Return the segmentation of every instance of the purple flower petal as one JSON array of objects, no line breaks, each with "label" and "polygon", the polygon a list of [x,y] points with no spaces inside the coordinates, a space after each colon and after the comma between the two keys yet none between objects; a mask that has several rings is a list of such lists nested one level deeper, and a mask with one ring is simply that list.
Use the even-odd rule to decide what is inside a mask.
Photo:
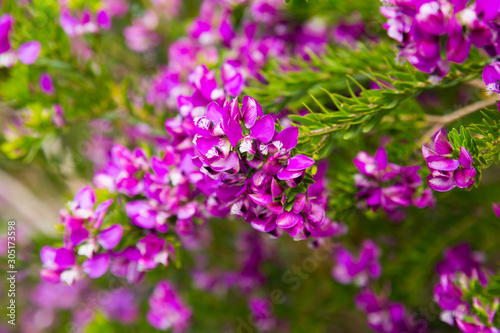
[{"label": "purple flower petal", "polygon": [[109,254],[99,254],[91,258],[88,259],[83,262],[82,267],[83,271],[91,278],[95,279],[100,277],[105,274],[109,267],[110,263]]},{"label": "purple flower petal", "polygon": [[284,129],[276,135],[276,138],[272,141],[275,142],[281,143],[281,148],[285,150],[286,151],[293,149],[297,144],[299,132],[299,129],[296,127],[289,127]]},{"label": "purple flower petal", "polygon": [[242,129],[240,123],[239,123],[232,119],[230,119],[225,127],[225,133],[228,138],[230,143],[231,143],[232,147],[236,147],[238,143],[241,139],[243,139]]},{"label": "purple flower petal", "polygon": [[78,191],[75,195],[74,200],[78,205],[79,208],[86,209],[93,209],[96,199],[95,194],[92,188],[88,187],[84,187]]},{"label": "purple flower petal", "polygon": [[473,164],[473,160],[468,150],[463,147],[462,146],[460,150],[459,161],[461,165],[461,166],[467,169],[471,168]]},{"label": "purple flower petal", "polygon": [[465,188],[470,189],[474,184],[476,180],[476,171],[473,167],[469,169],[459,169],[455,171],[454,175],[454,179],[457,186],[461,188]]},{"label": "purple flower petal", "polygon": [[41,50],[41,46],[40,42],[36,41],[30,41],[20,45],[17,51],[17,55],[19,59],[22,63],[26,65],[30,65],[32,64],[37,60]]},{"label": "purple flower petal", "polygon": [[500,203],[493,203],[492,206],[492,208],[497,217],[499,217],[500,219]]},{"label": "purple flower petal", "polygon": [[73,246],[76,246],[80,244],[84,241],[89,237],[89,232],[86,228],[80,227],[71,231],[71,234],[70,239]]},{"label": "purple flower petal", "polygon": [[298,224],[299,222],[303,221],[303,219],[302,215],[297,214],[290,212],[284,212],[277,218],[276,223],[279,227],[286,229],[291,228]]},{"label": "purple flower petal", "polygon": [[39,83],[40,88],[42,92],[43,93],[47,95],[52,95],[56,92],[55,91],[52,79],[50,75],[46,73],[42,73],[40,76]]},{"label": "purple flower petal", "polygon": [[305,172],[303,171],[289,171],[285,168],[283,168],[279,170],[277,174],[277,178],[280,180],[289,180],[298,178]]},{"label": "purple flower petal", "polygon": [[451,159],[451,158],[439,156],[431,156],[426,159],[428,167],[432,169],[444,171],[452,171],[457,169],[460,165],[459,161]]},{"label": "purple flower petal", "polygon": [[75,264],[76,260],[74,253],[71,249],[63,248],[56,249],[49,246],[45,246],[40,250],[40,255],[43,265],[48,268],[52,269],[56,269],[63,270],[71,267]]},{"label": "purple flower petal", "polygon": [[249,194],[248,196],[251,200],[253,202],[259,205],[264,206],[273,202],[273,198],[271,194]]},{"label": "purple flower petal", "polygon": [[435,138],[434,143],[434,149],[438,155],[449,155],[453,153],[453,149],[451,145],[447,139],[442,131],[439,131]]},{"label": "purple flower petal", "polygon": [[106,30],[110,29],[111,25],[111,20],[108,14],[105,10],[99,10],[96,16],[98,25],[103,29]]},{"label": "purple flower petal", "polygon": [[306,169],[314,165],[315,161],[312,159],[304,155],[299,154],[295,156],[290,159],[286,168],[287,171],[301,171]]},{"label": "purple flower petal", "polygon": [[378,149],[375,155],[375,160],[379,169],[383,170],[387,168],[388,160],[388,159],[387,153],[384,147],[382,147]]},{"label": "purple flower petal", "polygon": [[427,178],[428,183],[430,188],[438,192],[444,192],[452,190],[456,185],[454,180],[452,177],[442,176],[437,176],[429,175]]},{"label": "purple flower petal", "polygon": [[483,70],[482,74],[483,80],[488,90],[492,93],[500,93],[499,85],[500,77],[500,63],[499,61],[495,61],[490,64],[486,66]]},{"label": "purple flower petal", "polygon": [[242,110],[241,110],[244,122],[246,127],[249,128],[253,127],[258,117],[262,117],[263,115],[262,107],[260,105],[256,100],[248,96],[244,96],[242,102]]},{"label": "purple flower petal", "polygon": [[215,124],[224,124],[228,121],[229,117],[228,111],[221,108],[216,102],[212,102],[207,106],[206,117],[209,119]]},{"label": "purple flower petal", "polygon": [[271,115],[266,115],[256,121],[250,130],[250,136],[261,141],[262,143],[267,144],[273,138],[275,131],[274,121]]},{"label": "purple flower petal", "polygon": [[101,245],[104,249],[109,250],[115,247],[120,241],[122,237],[123,233],[123,228],[120,224],[115,224],[105,229],[100,232],[97,238],[97,240]]},{"label": "purple flower petal", "polygon": [[94,223],[93,227],[96,229],[100,228],[106,212],[109,207],[113,202],[113,199],[108,199],[97,206],[94,212],[93,218],[94,222]]}]

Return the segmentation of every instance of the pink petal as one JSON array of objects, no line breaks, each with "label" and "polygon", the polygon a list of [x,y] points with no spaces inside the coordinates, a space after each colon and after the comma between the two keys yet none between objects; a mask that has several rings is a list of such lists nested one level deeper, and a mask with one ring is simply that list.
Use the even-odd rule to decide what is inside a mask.
[{"label": "pink petal", "polygon": [[70,239],[73,246],[76,246],[80,244],[84,241],[89,237],[89,231],[86,229],[82,227],[80,227],[71,231],[71,234]]},{"label": "pink petal", "polygon": [[284,212],[277,218],[276,223],[279,227],[286,229],[291,228],[298,224],[299,222],[303,221],[303,217],[301,215],[290,212]]},{"label": "pink petal", "polygon": [[492,208],[497,217],[499,217],[500,219],[500,203],[493,203],[492,206]]},{"label": "pink petal", "polygon": [[299,132],[299,129],[296,127],[288,127],[279,132],[276,137],[273,141],[277,141],[282,143],[283,145],[283,149],[286,150],[290,150],[294,148],[297,144]]},{"label": "pink petal", "polygon": [[39,56],[41,50],[41,46],[40,42],[36,41],[30,41],[20,45],[17,51],[17,55],[19,59],[22,63],[26,65],[30,65],[34,63],[37,59]]},{"label": "pink petal", "polygon": [[78,204],[79,208],[86,209],[93,209],[96,199],[95,194],[92,188],[88,187],[84,187],[81,189],[75,194],[74,201]]},{"label": "pink petal", "polygon": [[315,161],[312,159],[304,155],[296,155],[290,159],[286,168],[287,171],[301,171],[306,169],[314,165]]},{"label": "pink petal", "polygon": [[256,121],[250,130],[250,136],[261,141],[261,142],[265,144],[269,143],[273,137],[275,132],[274,121],[271,115],[266,115]]},{"label": "pink petal", "polygon": [[444,176],[435,176],[429,175],[427,178],[428,183],[430,188],[438,192],[444,192],[452,190],[456,185],[454,180],[455,179]]},{"label": "pink petal", "polygon": [[434,142],[434,146],[435,150],[438,155],[448,155],[453,153],[453,149],[451,145],[444,135],[443,131],[439,131],[435,138]]},{"label": "pink petal", "polygon": [[247,96],[245,96],[242,101],[242,108],[241,112],[242,112],[244,122],[246,127],[249,128],[253,127],[257,119],[257,117],[262,117],[263,115],[262,107],[260,105],[256,100],[251,97]]},{"label": "pink petal", "polygon": [[243,139],[242,129],[240,123],[239,123],[232,119],[229,119],[227,126],[225,128],[225,133],[228,138],[230,143],[231,143],[232,147],[236,147],[239,141],[239,140]]},{"label": "pink petal", "polygon": [[279,170],[277,174],[277,178],[281,180],[289,180],[297,178],[301,176],[304,172],[305,171],[289,171],[285,169],[287,168],[283,168]]},{"label": "pink petal", "polygon": [[83,262],[82,267],[83,271],[91,278],[98,278],[105,274],[109,267],[110,263],[109,254],[100,254],[88,259]]},{"label": "pink petal", "polygon": [[113,248],[117,245],[118,245],[122,237],[123,233],[123,228],[120,224],[115,224],[105,229],[100,232],[97,238],[98,241],[104,249],[109,250]]},{"label": "pink petal", "polygon": [[459,161],[451,159],[451,158],[439,156],[432,156],[428,157],[426,161],[427,161],[428,167],[436,170],[447,171],[452,171],[457,169],[460,165]]},{"label": "pink petal", "polygon": [[459,161],[462,166],[463,167],[467,169],[471,168],[473,164],[473,160],[468,150],[463,147],[462,146],[460,150]]}]

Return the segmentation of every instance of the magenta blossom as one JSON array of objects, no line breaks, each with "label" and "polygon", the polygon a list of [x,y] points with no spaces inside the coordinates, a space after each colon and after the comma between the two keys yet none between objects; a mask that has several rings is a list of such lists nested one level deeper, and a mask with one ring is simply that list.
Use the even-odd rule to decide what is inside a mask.
[{"label": "magenta blossom", "polygon": [[55,91],[54,85],[52,79],[50,75],[46,73],[43,73],[40,75],[39,82],[40,89],[44,94],[49,95],[54,95]]},{"label": "magenta blossom", "polygon": [[354,258],[350,252],[344,248],[338,248],[336,251],[335,258],[336,264],[332,270],[332,275],[337,282],[344,284],[354,283],[359,286],[365,286],[368,282],[370,278],[375,279],[379,279],[381,272],[381,266],[379,261],[380,251],[374,242],[370,240],[365,240],[362,245],[358,258]]},{"label": "magenta blossom", "polygon": [[365,152],[360,152],[353,161],[360,173],[354,176],[355,186],[361,190],[357,195],[358,198],[363,200],[363,203],[374,211],[381,207],[389,216],[393,221],[398,221],[405,217],[401,208],[413,205],[422,208],[433,205],[433,198],[430,192],[424,190],[419,195],[417,189],[422,184],[422,180],[418,172],[420,168],[417,166],[412,166],[404,167],[388,162],[388,157],[385,148],[380,148],[373,157]]},{"label": "magenta blossom", "polygon": [[150,309],[147,315],[148,322],[154,327],[160,330],[167,330],[172,328],[174,333],[182,333],[188,328],[191,315],[191,310],[185,306],[173,287],[168,281],[161,281],[156,286],[149,300]]},{"label": "magenta blossom", "polygon": [[443,192],[451,190],[456,186],[469,189],[473,186],[476,180],[476,170],[473,166],[473,159],[467,149],[462,146],[457,160],[454,150],[442,131],[439,131],[436,135],[434,142],[434,151],[424,146],[422,148],[422,153],[432,174],[427,177],[429,186],[434,190],[439,192]]}]

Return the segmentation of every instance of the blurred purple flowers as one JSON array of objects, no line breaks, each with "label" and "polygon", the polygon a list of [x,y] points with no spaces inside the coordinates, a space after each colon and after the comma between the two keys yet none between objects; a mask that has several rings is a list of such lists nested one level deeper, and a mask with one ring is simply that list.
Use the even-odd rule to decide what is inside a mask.
[{"label": "blurred purple flowers", "polygon": [[9,67],[13,66],[18,60],[25,65],[32,65],[37,59],[41,51],[41,45],[39,41],[31,41],[21,44],[16,51],[12,48],[10,40],[10,35],[14,21],[13,17],[9,14],[3,14],[0,18],[0,66]]},{"label": "blurred purple flowers", "polygon": [[[462,244],[446,251],[444,261],[438,264],[437,271],[440,276],[440,283],[434,287],[434,297],[437,304],[442,308],[441,319],[451,325],[456,324],[462,332],[469,333],[496,333],[500,332],[493,323],[500,302],[498,298],[494,298],[493,302],[474,296],[471,303],[466,295],[473,288],[478,288],[478,285],[484,287],[488,286],[488,272],[482,265],[482,255],[478,253],[471,253],[470,247],[466,244]],[[477,316],[478,313],[484,314],[484,316]]]},{"label": "blurred purple flowers", "polygon": [[434,204],[434,199],[430,189],[425,189],[419,194],[418,189],[422,184],[422,179],[418,173],[420,166],[401,166],[388,162],[388,158],[386,150],[382,147],[376,153],[374,158],[365,152],[359,152],[353,162],[360,173],[354,176],[354,180],[356,187],[360,189],[357,196],[367,208],[374,210],[374,211],[381,207],[393,221],[401,221],[404,217],[404,213],[400,208],[407,207],[413,204],[419,208],[423,208]]},{"label": "blurred purple flowers", "polygon": [[173,287],[168,281],[161,281],[156,286],[149,300],[150,309],[147,315],[147,319],[152,326],[160,330],[167,330],[172,328],[174,333],[180,333],[185,331],[188,327],[191,314],[190,309],[185,306]]},{"label": "blurred purple flowers", "polygon": [[430,0],[426,1],[419,1],[387,0],[380,9],[383,15],[388,19],[384,26],[390,37],[403,44],[399,57],[407,60],[419,70],[433,75],[437,79],[445,77],[449,70],[449,62],[462,63],[467,59],[472,45],[484,49],[491,56],[497,56],[500,51],[500,45],[496,37],[498,28],[495,22],[499,16],[499,6],[498,1],[479,0],[466,6],[469,1]]}]

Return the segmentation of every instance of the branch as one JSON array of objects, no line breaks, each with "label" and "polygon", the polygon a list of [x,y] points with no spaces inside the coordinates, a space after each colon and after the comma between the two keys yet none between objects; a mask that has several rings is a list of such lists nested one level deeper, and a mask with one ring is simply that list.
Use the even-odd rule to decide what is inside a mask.
[{"label": "branch", "polygon": [[493,96],[488,98],[489,99],[482,100],[466,106],[455,111],[449,114],[442,116],[437,116],[427,115],[425,119],[429,123],[434,123],[435,125],[429,130],[425,133],[419,143],[420,147],[421,146],[429,142],[433,135],[441,128],[448,124],[456,121],[464,117],[487,107],[493,105],[497,102],[499,97],[497,94]]},{"label": "branch", "polygon": [[497,102],[499,97],[497,94],[487,99],[482,100],[466,106],[451,113],[443,116],[438,116],[426,115],[426,121],[430,123],[435,123],[439,124],[444,125],[451,123],[464,117],[468,115],[478,111],[486,107],[493,105]]}]

